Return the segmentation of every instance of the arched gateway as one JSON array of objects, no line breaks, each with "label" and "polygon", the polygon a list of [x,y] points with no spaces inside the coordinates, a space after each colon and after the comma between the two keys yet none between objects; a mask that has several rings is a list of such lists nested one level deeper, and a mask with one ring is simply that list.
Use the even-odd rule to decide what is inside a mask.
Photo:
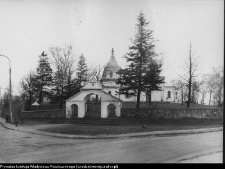
[{"label": "arched gateway", "polygon": [[[111,95],[104,91],[102,85],[97,81],[95,77],[91,77],[84,85],[80,92],[70,98],[66,100],[66,118],[70,118],[74,117],[74,107],[71,105],[75,105],[77,106],[78,118],[83,118],[89,116],[97,116],[103,118],[112,117],[119,117],[121,113],[122,102],[123,101]],[[90,96],[94,96],[95,97],[90,97]]]}]

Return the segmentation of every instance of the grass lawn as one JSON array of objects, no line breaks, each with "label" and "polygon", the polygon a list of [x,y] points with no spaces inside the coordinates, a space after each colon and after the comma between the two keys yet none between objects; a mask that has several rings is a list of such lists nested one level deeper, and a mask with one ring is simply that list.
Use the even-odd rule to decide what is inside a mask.
[{"label": "grass lawn", "polygon": [[[110,125],[88,124],[72,124],[53,127],[49,127],[44,129],[40,129],[40,130],[48,132],[58,133],[65,134],[90,135],[109,134],[120,134],[133,133],[142,132],[157,131],[180,130],[198,129],[201,128],[222,127],[223,125],[222,120],[208,119],[200,119],[188,118],[173,120],[175,119],[153,119],[149,118],[133,117],[122,117],[118,118],[119,121],[119,125]],[[143,125],[146,125],[146,128],[143,128]]]}]

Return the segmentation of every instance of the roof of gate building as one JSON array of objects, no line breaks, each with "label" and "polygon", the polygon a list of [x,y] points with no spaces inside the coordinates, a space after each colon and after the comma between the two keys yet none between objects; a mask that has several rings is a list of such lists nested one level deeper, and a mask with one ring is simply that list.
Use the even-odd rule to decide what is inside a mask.
[{"label": "roof of gate building", "polygon": [[97,90],[83,90],[73,96],[66,100],[66,102],[72,101],[76,101],[81,102],[79,101],[84,101],[87,96],[91,94],[95,94],[99,95],[102,99],[102,101],[107,101],[118,102],[122,102],[122,100],[114,96],[113,96],[102,90],[101,91]]}]

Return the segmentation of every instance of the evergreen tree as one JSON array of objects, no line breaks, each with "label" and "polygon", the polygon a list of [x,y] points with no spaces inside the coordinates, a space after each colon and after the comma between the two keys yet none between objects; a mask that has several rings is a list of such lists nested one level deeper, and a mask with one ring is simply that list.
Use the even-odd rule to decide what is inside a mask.
[{"label": "evergreen tree", "polygon": [[69,68],[67,83],[65,87],[65,91],[66,97],[65,99],[68,99],[69,98],[80,91],[78,91],[79,86],[78,85],[77,80],[76,78],[72,78],[73,71],[70,69]]},{"label": "evergreen tree", "polygon": [[47,87],[50,87],[52,80],[52,70],[49,63],[47,55],[43,52],[39,57],[39,62],[37,70],[34,84],[36,96],[38,97],[38,100],[39,104],[41,103],[43,98],[43,94],[48,94],[49,92],[49,88]]},{"label": "evergreen tree", "polygon": [[77,65],[77,73],[76,71],[77,79],[77,85],[78,87],[77,92],[81,91],[80,90],[83,86],[83,85],[87,80],[88,74],[88,70],[85,57],[82,54],[79,58],[79,61]]},{"label": "evergreen tree", "polygon": [[58,71],[54,72],[53,78],[52,85],[53,86],[51,90],[53,97],[54,95],[54,100],[52,100],[53,102],[58,103],[59,103],[58,106],[59,109],[62,109],[62,105],[66,97],[66,89],[65,85],[66,86],[63,80],[62,80],[64,77],[63,73],[61,71],[57,70]]},{"label": "evergreen tree", "polygon": [[8,90],[5,92],[4,91],[3,98],[3,108],[7,108],[9,105],[9,96],[10,94]]},{"label": "evergreen tree", "polygon": [[146,93],[149,97],[149,106],[151,103],[151,92],[157,90],[161,90],[161,88],[160,84],[164,83],[164,77],[162,77],[160,76],[162,65],[162,63],[155,60],[152,60],[149,62],[149,66],[147,67],[146,76],[143,77],[144,81],[145,79],[145,84],[143,85],[145,89]]},{"label": "evergreen tree", "polygon": [[[155,84],[160,82],[156,80],[154,80],[156,74],[158,77],[158,70],[160,73],[160,69],[157,69],[154,74],[149,73],[150,68],[148,67],[151,65],[151,61],[153,61],[156,55],[154,49],[155,45],[153,43],[155,42],[153,36],[153,31],[147,29],[149,22],[146,22],[145,16],[141,11],[140,14],[137,19],[138,19],[138,24],[136,24],[137,30],[137,31],[135,35],[135,39],[133,41],[133,45],[129,47],[129,53],[128,53],[124,56],[129,64],[127,68],[119,70],[118,73],[120,76],[117,81],[118,82],[116,83],[121,85],[119,93],[121,94],[125,94],[129,96],[133,95],[137,96],[137,108],[139,108],[140,97],[141,91],[146,92],[146,91],[150,91],[151,87],[148,86],[152,86],[153,84],[152,89],[154,85]],[[148,76],[153,76],[154,78],[151,78],[151,80],[147,80]]]}]

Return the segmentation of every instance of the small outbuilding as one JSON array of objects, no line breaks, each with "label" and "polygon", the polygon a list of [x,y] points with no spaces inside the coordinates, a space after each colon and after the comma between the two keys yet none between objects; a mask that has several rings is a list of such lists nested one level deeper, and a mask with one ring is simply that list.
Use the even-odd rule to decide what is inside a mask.
[{"label": "small outbuilding", "polygon": [[105,92],[103,89],[103,85],[99,82],[97,81],[95,77],[91,77],[84,85],[84,86],[79,93],[78,93],[66,100],[66,118],[82,118],[86,117],[90,114],[90,117],[95,116],[103,118],[114,117],[119,117],[121,114],[122,100],[119,99],[109,93]]},{"label": "small outbuilding", "polygon": [[35,101],[31,106],[32,108],[32,110],[38,110],[38,109],[40,105]]}]

